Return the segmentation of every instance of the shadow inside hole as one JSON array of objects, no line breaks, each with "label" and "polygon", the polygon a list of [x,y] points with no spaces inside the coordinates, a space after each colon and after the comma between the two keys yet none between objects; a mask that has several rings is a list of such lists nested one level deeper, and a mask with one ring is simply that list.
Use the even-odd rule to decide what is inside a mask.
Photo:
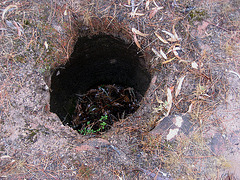
[{"label": "shadow inside hole", "polygon": [[[135,46],[127,44],[122,40],[108,35],[97,35],[99,36],[87,37],[80,37],[76,43],[74,50],[68,62],[65,66],[58,67],[54,72],[51,78],[51,86],[50,111],[56,113],[64,124],[68,125],[75,129],[79,130],[84,127],[82,123],[77,125],[73,123],[74,117],[76,114],[76,106],[82,102],[79,99],[79,95],[82,96],[89,93],[89,90],[94,89],[98,89],[103,85],[110,85],[116,88],[133,88],[137,97],[134,101],[140,102],[141,98],[145,93],[148,88],[151,78],[150,74],[147,70],[144,58],[142,54],[137,54],[137,50]],[[103,118],[106,119],[107,115],[102,111],[97,111],[99,120]],[[132,113],[134,112],[126,110],[123,112],[128,112]],[[88,119],[85,124],[89,124]],[[99,129],[99,127],[95,127],[95,129]],[[115,101],[114,99],[109,101]]]}]

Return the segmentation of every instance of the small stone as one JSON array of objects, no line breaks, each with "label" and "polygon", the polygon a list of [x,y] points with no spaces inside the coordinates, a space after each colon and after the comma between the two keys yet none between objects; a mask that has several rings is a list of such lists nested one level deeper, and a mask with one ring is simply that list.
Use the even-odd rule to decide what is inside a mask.
[{"label": "small stone", "polygon": [[186,135],[188,135],[190,131],[194,130],[193,129],[192,125],[189,120],[190,118],[191,117],[187,114],[181,114],[179,115],[171,115],[166,117],[161,121],[158,124],[150,133],[151,135],[155,136],[160,135],[167,140],[171,141],[175,139],[177,136],[178,135],[182,133]]}]

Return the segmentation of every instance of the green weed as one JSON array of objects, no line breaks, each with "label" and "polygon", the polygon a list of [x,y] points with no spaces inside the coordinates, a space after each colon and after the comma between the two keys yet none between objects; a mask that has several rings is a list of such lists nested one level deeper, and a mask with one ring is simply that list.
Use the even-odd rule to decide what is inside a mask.
[{"label": "green weed", "polygon": [[98,121],[100,122],[99,126],[100,125],[98,129],[96,130],[93,129],[93,125],[95,125],[89,121],[87,122],[87,126],[79,130],[78,130],[81,134],[86,135],[99,132],[102,130],[104,130],[104,129],[107,124],[107,123],[103,121],[105,121],[109,118],[108,117],[107,115],[103,115],[105,116],[101,116],[101,117]]}]

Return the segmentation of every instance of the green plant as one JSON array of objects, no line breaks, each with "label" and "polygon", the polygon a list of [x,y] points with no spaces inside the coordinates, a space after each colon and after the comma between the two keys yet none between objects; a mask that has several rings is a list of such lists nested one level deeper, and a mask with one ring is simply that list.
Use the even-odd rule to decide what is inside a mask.
[{"label": "green plant", "polygon": [[92,167],[87,166],[82,164],[79,168],[77,172],[77,176],[78,178],[76,179],[90,179],[90,178],[92,175]]},{"label": "green plant", "polygon": [[196,21],[201,21],[207,17],[207,13],[206,10],[195,9],[195,10],[190,11],[189,14],[189,18],[191,22]]},{"label": "green plant", "polygon": [[106,115],[102,116],[101,117],[99,120],[100,121],[107,120],[108,116]]},{"label": "green plant", "polygon": [[87,122],[87,126],[79,130],[78,130],[81,134],[86,135],[99,132],[104,129],[107,124],[106,122],[103,122],[108,119],[108,116],[106,115],[102,116],[101,117],[98,121],[100,122],[99,127],[97,130],[94,130],[93,127],[94,124],[89,121]]},{"label": "green plant", "polygon": [[164,101],[159,102],[161,101],[158,101],[160,105],[156,108],[154,108],[154,113],[157,112],[157,113],[161,112],[163,112],[161,113],[165,115],[167,113],[167,109],[168,103],[167,101],[162,102]]}]

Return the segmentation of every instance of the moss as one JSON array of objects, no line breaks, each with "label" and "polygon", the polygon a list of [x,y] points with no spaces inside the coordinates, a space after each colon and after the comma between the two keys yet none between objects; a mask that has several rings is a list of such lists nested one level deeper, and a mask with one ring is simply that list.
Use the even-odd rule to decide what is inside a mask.
[{"label": "moss", "polygon": [[189,17],[188,15],[189,19],[189,20],[191,23],[197,21],[202,21],[202,20],[207,18],[207,14],[206,10],[203,10],[195,9],[189,12]]},{"label": "moss", "polygon": [[26,25],[26,26],[30,25],[30,21],[25,19],[24,21],[24,25]]},{"label": "moss", "polygon": [[83,163],[79,168],[77,172],[77,175],[75,175],[79,178],[84,179],[91,179],[92,174],[93,172],[92,171],[92,167],[84,165]]},{"label": "moss", "polygon": [[20,56],[16,56],[15,59],[17,62],[26,63],[26,61],[25,57],[22,56],[24,55],[18,55]]},{"label": "moss", "polygon": [[46,135],[51,134],[49,133],[50,129],[45,127],[41,132]]},{"label": "moss", "polygon": [[37,141],[37,136],[36,136],[39,131],[40,130],[34,129],[28,129],[29,133],[26,138],[28,141],[33,143]]},{"label": "moss", "polygon": [[3,144],[1,147],[0,145],[0,151],[5,151],[5,148]]}]

